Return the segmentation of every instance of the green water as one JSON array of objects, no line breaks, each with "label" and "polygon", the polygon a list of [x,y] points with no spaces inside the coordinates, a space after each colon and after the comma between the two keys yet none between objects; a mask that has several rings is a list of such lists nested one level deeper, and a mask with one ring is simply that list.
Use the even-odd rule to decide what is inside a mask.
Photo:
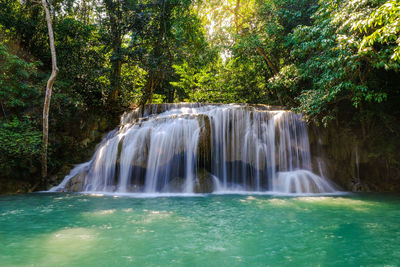
[{"label": "green water", "polygon": [[398,266],[400,262],[400,198],[395,196],[369,195],[359,195],[328,197],[286,197],[230,195],[191,197],[175,197],[141,198],[85,195],[77,194],[31,194],[23,196],[0,196],[0,266],[267,266],[372,266],[381,265]]}]

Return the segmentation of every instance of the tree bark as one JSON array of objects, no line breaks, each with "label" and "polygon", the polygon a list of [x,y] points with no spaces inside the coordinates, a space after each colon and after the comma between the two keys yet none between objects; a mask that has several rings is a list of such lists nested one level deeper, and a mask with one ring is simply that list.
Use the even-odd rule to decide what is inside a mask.
[{"label": "tree bark", "polygon": [[278,68],[277,68],[265,53],[260,47],[256,47],[257,52],[262,56],[267,64],[274,75],[278,74],[279,72]]},{"label": "tree bark", "polygon": [[234,17],[235,31],[237,35],[239,32],[239,16],[240,4],[240,0],[237,0],[236,3],[236,5],[234,11]]},{"label": "tree bark", "polygon": [[120,2],[106,1],[106,7],[109,13],[110,22],[111,30],[111,37],[113,53],[111,59],[111,92],[108,98],[108,103],[112,105],[117,102],[120,91],[121,85],[122,57],[121,59],[122,36],[122,32],[120,24],[121,22],[121,11]]},{"label": "tree bark", "polygon": [[109,97],[108,101],[110,104],[114,104],[118,99],[119,94],[121,85],[121,80],[122,62],[120,58],[119,57],[119,50],[121,49],[117,48],[119,49],[114,49],[114,55],[118,55],[118,58],[112,60],[111,75],[111,86],[112,90]]},{"label": "tree bark", "polygon": [[58,70],[56,60],[56,53],[54,41],[54,35],[53,31],[51,18],[49,9],[46,0],[42,0],[42,4],[45,11],[49,37],[50,46],[52,62],[52,72],[50,77],[48,80],[46,88],[45,98],[43,110],[43,133],[42,156],[42,177],[41,181],[44,187],[47,181],[47,159],[48,137],[48,124],[49,110],[52,91],[54,83],[58,74]]},{"label": "tree bark", "polygon": [[141,110],[144,111],[144,107],[147,103],[151,104],[152,102],[154,90],[160,83],[161,81],[158,74],[160,72],[150,72],[150,74],[148,76],[146,84],[143,91],[143,95],[140,101],[140,102],[139,106],[143,109]]},{"label": "tree bark", "polygon": [[121,32],[118,26],[118,22],[114,19],[110,19],[111,23],[112,38],[113,46],[113,54],[111,60],[111,92],[109,98],[109,103],[114,103],[117,101],[121,86],[121,74],[122,66],[121,53],[121,49],[122,41]]},{"label": "tree bark", "polygon": [[[169,50],[167,32],[167,22],[171,15],[171,11],[173,7],[173,5],[166,6],[166,2],[167,1],[163,0],[160,9],[159,19],[158,26],[158,38],[154,41],[153,46],[153,51],[152,57],[157,60],[157,67],[152,67],[149,71],[148,78],[146,84],[144,88],[143,95],[140,101],[140,105],[143,111],[147,101],[150,105],[152,103],[154,91],[159,85],[163,81],[166,70],[161,58],[164,52],[170,56],[169,63],[171,63],[171,55]],[[167,47],[167,51],[165,51],[165,47]]]}]

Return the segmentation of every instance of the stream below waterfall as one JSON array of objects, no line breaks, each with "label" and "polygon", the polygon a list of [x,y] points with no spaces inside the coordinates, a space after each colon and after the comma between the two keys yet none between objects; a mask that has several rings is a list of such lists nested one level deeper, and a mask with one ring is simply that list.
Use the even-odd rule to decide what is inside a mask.
[{"label": "stream below waterfall", "polygon": [[189,197],[143,197],[139,194],[121,197],[117,195],[54,193],[38,193],[33,194],[10,196],[0,196],[0,266],[267,266],[397,266],[400,261],[400,197],[391,195],[363,194],[353,194],[334,196],[304,197],[280,197],[268,195],[200,195]]}]

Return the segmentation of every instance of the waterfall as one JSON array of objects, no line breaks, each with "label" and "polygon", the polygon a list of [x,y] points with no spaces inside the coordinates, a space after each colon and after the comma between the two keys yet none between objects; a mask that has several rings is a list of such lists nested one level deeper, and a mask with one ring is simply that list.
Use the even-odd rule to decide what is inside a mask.
[{"label": "waterfall", "polygon": [[92,159],[88,162],[73,169],[60,185],[50,191],[118,192],[169,193],[201,193],[247,191],[252,192],[307,193],[335,193],[335,187],[321,172],[319,176],[313,172],[306,122],[302,120],[302,115],[272,107],[260,105],[185,104],[167,104],[149,105],[143,110],[137,109],[123,115],[119,128],[109,133],[99,145]]}]

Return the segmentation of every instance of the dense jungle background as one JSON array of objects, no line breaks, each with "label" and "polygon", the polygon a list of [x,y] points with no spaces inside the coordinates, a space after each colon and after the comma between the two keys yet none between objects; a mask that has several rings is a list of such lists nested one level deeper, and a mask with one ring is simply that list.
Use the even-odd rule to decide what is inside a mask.
[{"label": "dense jungle background", "polygon": [[[46,21],[42,4],[38,1],[0,0],[0,193],[24,192],[42,189],[61,180],[73,165],[88,160],[104,134],[118,125],[120,115],[128,109],[152,103],[191,102],[224,103],[252,103],[282,106],[304,114],[310,125],[311,144],[319,142],[324,149],[325,157],[333,163],[328,167],[330,176],[344,189],[358,191],[400,191],[400,0],[208,0],[49,0],[48,4],[51,12],[59,72],[54,88],[50,111],[49,174],[45,185],[40,180],[40,158],[42,139],[41,120],[46,83],[51,71],[51,55]],[[359,161],[359,169],[355,171],[355,154]]]}]

